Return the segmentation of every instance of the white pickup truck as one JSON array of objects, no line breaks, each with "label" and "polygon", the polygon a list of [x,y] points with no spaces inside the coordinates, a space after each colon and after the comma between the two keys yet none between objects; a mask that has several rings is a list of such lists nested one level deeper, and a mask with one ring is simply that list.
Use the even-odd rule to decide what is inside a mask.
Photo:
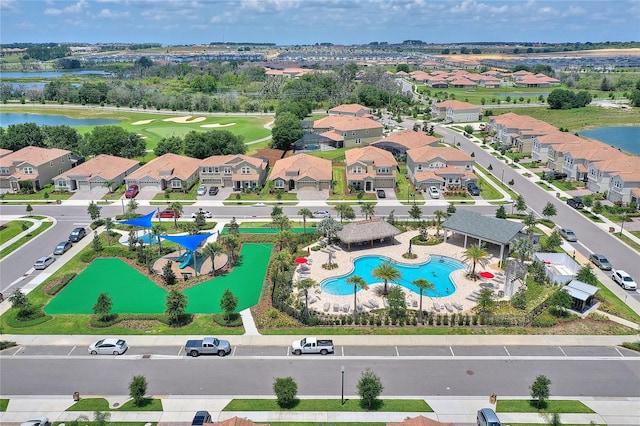
[{"label": "white pickup truck", "polygon": [[330,353],[334,353],[334,348],[333,341],[329,339],[318,339],[315,337],[307,337],[300,340],[297,340],[292,343],[291,350],[294,355],[309,354],[317,354],[326,355]]}]

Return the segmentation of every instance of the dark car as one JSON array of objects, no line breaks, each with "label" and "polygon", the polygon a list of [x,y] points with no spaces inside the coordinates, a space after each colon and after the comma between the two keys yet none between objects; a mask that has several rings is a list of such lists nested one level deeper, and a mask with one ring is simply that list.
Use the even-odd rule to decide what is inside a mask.
[{"label": "dark car", "polygon": [[212,421],[210,414],[208,411],[197,411],[195,415],[191,424],[193,426],[201,426],[205,423],[211,423]]},{"label": "dark car", "polygon": [[86,230],[82,227],[76,227],[71,233],[69,237],[69,241],[73,242],[77,242],[79,241],[86,236]]},{"label": "dark car", "polygon": [[155,214],[156,218],[179,218],[180,216],[180,212],[167,209]]},{"label": "dark car", "polygon": [[604,255],[594,253],[589,256],[589,260],[601,269],[607,271],[612,270],[612,265]]},{"label": "dark car", "polygon": [[125,192],[125,198],[133,198],[139,193],[139,189],[138,185],[134,184],[133,184],[129,186]]},{"label": "dark car", "polygon": [[386,194],[384,190],[380,189],[379,189],[376,191],[378,198],[386,198]]},{"label": "dark car", "polygon": [[209,188],[209,195],[214,196],[218,194],[219,190],[220,189],[216,186],[213,186]]},{"label": "dark car", "polygon": [[64,241],[57,244],[53,252],[54,255],[61,255],[65,253],[67,251],[72,248],[72,243],[69,241]]},{"label": "dark car", "polygon": [[480,190],[476,183],[472,183],[474,182],[467,184],[467,189],[469,193],[473,196],[479,196],[480,194]]},{"label": "dark car", "polygon": [[556,171],[552,171],[545,173],[544,177],[548,180],[562,180],[567,178],[568,176],[567,174],[562,172]]},{"label": "dark car", "polygon": [[583,202],[581,197],[575,197],[567,200],[567,204],[571,207],[575,209],[582,209],[584,206]]}]

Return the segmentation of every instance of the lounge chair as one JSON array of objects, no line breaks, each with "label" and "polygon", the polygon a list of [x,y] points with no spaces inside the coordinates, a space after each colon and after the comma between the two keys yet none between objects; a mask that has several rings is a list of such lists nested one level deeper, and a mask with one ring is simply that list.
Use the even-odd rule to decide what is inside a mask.
[{"label": "lounge chair", "polygon": [[452,303],[451,305],[459,311],[463,311],[464,310],[463,306],[459,303]]},{"label": "lounge chair", "polygon": [[418,307],[418,301],[414,300],[412,300],[412,307],[418,308],[416,307]]},{"label": "lounge chair", "polygon": [[357,313],[361,313],[365,311],[365,305],[364,307],[363,303],[358,303],[356,306],[356,311]]},{"label": "lounge chair", "polygon": [[433,305],[434,310],[438,312],[440,312],[441,308],[439,304],[440,303],[434,302]]},{"label": "lounge chair", "polygon": [[335,303],[333,306],[333,312],[339,312],[340,310],[340,305],[339,303]]},{"label": "lounge chair", "polygon": [[323,311],[326,312],[328,312],[330,310],[331,304],[329,302],[325,302],[323,307]]},{"label": "lounge chair", "polygon": [[453,312],[453,308],[452,307],[449,303],[445,303],[444,306],[447,311],[452,312]]},{"label": "lounge chair", "polygon": [[345,304],[344,306],[343,304],[343,312],[348,313],[350,310],[350,306],[349,304]]},{"label": "lounge chair", "polygon": [[317,298],[313,296],[309,296],[307,303],[310,305],[316,303],[318,299]]},{"label": "lounge chair", "polygon": [[379,308],[379,304],[378,304],[377,300],[373,299],[369,299],[368,303],[371,308]]}]

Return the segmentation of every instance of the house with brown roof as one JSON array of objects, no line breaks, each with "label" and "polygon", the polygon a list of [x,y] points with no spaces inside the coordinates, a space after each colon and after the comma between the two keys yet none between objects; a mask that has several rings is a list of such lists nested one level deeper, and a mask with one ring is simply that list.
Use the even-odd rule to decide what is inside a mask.
[{"label": "house with brown roof", "polygon": [[204,423],[204,426],[270,426],[267,424],[255,423],[251,421],[244,418],[240,418],[236,416],[222,421],[211,423]]},{"label": "house with brown roof", "polygon": [[444,102],[434,103],[431,108],[431,114],[434,119],[442,119],[446,122],[464,122],[479,121],[480,107],[466,102],[462,102],[454,100],[449,100]]},{"label": "house with brown roof", "polygon": [[[516,145],[516,140],[522,136],[521,132],[528,131],[530,136],[531,141],[527,144],[533,146],[533,138],[537,135],[541,135],[552,132],[557,132],[556,128],[543,121],[528,116],[524,116],[513,113],[507,113],[502,115],[489,117],[487,124],[487,131],[494,134],[493,139],[497,142],[506,147],[512,147]],[[524,142],[521,144],[524,149]]]},{"label": "house with brown roof", "polygon": [[146,190],[161,191],[167,190],[180,191],[188,191],[196,182],[198,178],[199,167],[202,160],[171,153],[167,153],[160,157],[155,158],[126,177],[126,186],[134,184],[138,185],[140,191]]},{"label": "house with brown roof", "polygon": [[266,181],[267,173],[267,160],[262,158],[252,157],[239,154],[234,155],[223,155],[211,156],[200,161],[199,178],[201,183],[221,187],[231,187],[235,190],[252,189],[256,189],[262,187]]},{"label": "house with brown roof", "polygon": [[[619,157],[620,153],[619,151],[599,141],[593,140],[584,140],[579,144],[568,144],[556,145],[550,148],[551,157],[562,157],[561,167],[561,171],[567,174],[568,178],[577,181],[587,181],[588,164],[592,162],[603,161],[607,159]],[[561,154],[556,156],[556,152]]]},{"label": "house with brown roof", "polygon": [[640,162],[637,157],[632,157],[621,153],[618,158],[590,162],[587,167],[587,188],[593,192],[604,192],[610,188],[610,179],[614,176],[623,173],[634,172],[639,170]]},{"label": "house with brown roof", "polygon": [[332,108],[328,110],[329,115],[339,115],[356,117],[371,116],[371,109],[356,103],[353,104],[345,104]]},{"label": "house with brown roof", "polygon": [[124,184],[125,178],[140,167],[139,161],[105,154],[101,154],[53,178],[56,191],[72,191],[81,190],[85,191],[100,190],[105,190],[112,191]]},{"label": "house with brown roof", "polygon": [[[609,187],[607,197],[608,200],[614,203],[629,203],[634,201],[634,196],[636,191],[640,191],[640,160],[639,158],[634,170],[617,172],[613,174],[609,181]],[[638,200],[635,198],[636,205],[638,206]]]},{"label": "house with brown roof", "polygon": [[547,164],[548,169],[560,171],[563,163],[563,159],[559,158],[556,153],[554,146],[558,146],[568,144],[576,144],[581,145],[584,141],[583,139],[568,132],[561,132],[556,130],[547,134],[537,136],[533,138],[532,149],[532,159]]},{"label": "house with brown roof", "polygon": [[405,130],[402,131],[394,132],[379,140],[371,143],[370,145],[390,152],[394,155],[405,155],[407,150],[417,148],[423,147],[428,145],[437,147],[438,139],[421,131]]},{"label": "house with brown roof", "polygon": [[469,155],[462,151],[451,147],[435,147],[427,146],[420,148],[412,149],[407,151],[407,173],[416,188],[425,189],[431,186],[435,186],[441,189],[466,187],[467,183],[476,182],[477,178],[473,173],[473,158]]},{"label": "house with brown roof", "polygon": [[408,418],[401,422],[388,422],[386,426],[454,426],[454,423],[443,423],[429,418],[422,415],[412,418]]},{"label": "house with brown roof", "polygon": [[381,138],[383,133],[384,126],[379,122],[366,117],[335,115],[330,115],[313,122],[313,133],[318,134],[338,142],[337,147],[359,147],[368,145],[368,144]]},{"label": "house with brown roof", "polygon": [[13,151],[8,149],[4,149],[0,148],[0,158],[1,158],[13,152]]},{"label": "house with brown roof", "polygon": [[301,153],[281,159],[276,162],[271,170],[269,178],[273,182],[276,189],[288,191],[310,188],[320,190],[330,190],[333,178],[331,161]]},{"label": "house with brown roof", "polygon": [[363,190],[367,192],[375,191],[377,189],[394,189],[396,184],[396,180],[395,176],[398,164],[392,153],[376,147],[368,146],[369,147],[357,148],[345,151],[346,174],[347,184],[350,188],[352,186],[357,190]]},{"label": "house with brown roof", "polygon": [[32,188],[37,191],[41,189],[45,186],[52,183],[54,177],[72,168],[71,155],[71,151],[55,148],[44,148],[32,146],[28,146],[16,151],[8,154],[0,158],[0,190],[6,190],[17,193],[28,180],[33,183]]}]

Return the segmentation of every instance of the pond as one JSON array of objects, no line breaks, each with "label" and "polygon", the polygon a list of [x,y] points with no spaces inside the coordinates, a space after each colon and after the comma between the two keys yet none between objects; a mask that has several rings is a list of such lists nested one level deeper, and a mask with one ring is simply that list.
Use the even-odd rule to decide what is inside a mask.
[{"label": "pond", "polygon": [[45,125],[53,126],[60,125],[65,125],[73,127],[82,126],[94,126],[116,124],[122,120],[89,118],[85,119],[73,118],[63,116],[35,114],[7,113],[0,113],[0,127],[7,127],[10,125],[21,124],[29,122],[33,122],[40,126]]},{"label": "pond", "polygon": [[613,127],[603,127],[580,131],[579,135],[598,140],[628,153],[635,155],[640,155],[640,126],[617,126]]}]

